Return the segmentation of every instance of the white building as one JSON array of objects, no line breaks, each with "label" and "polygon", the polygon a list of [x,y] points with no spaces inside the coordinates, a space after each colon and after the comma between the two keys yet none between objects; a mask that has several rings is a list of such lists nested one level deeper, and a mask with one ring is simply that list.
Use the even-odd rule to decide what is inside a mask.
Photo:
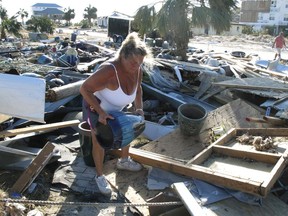
[{"label": "white building", "polygon": [[240,23],[243,24],[253,26],[254,30],[259,30],[266,26],[275,27],[275,33],[277,34],[279,30],[287,28],[288,20],[288,0],[242,0],[240,19]]},{"label": "white building", "polygon": [[32,10],[33,16],[47,16],[54,19],[56,18],[60,18],[64,15],[63,8],[60,6],[56,4],[52,3],[37,3],[33,5],[32,6]]}]

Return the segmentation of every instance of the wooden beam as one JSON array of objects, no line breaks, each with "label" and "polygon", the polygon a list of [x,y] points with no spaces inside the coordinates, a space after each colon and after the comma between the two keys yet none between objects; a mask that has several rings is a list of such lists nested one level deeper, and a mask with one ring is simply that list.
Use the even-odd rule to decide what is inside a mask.
[{"label": "wooden beam", "polygon": [[67,121],[55,123],[48,124],[36,126],[27,127],[18,129],[14,129],[2,131],[0,133],[0,137],[7,137],[14,136],[19,134],[23,134],[33,132],[39,131],[37,132],[44,131],[50,131],[58,129],[67,127],[74,126],[78,125],[80,122],[79,120],[70,120],[72,121]]},{"label": "wooden beam", "polygon": [[49,161],[53,155],[53,151],[55,147],[52,143],[48,142],[43,148],[41,151],[35,158],[24,172],[12,187],[11,192],[21,193],[25,191],[30,185]]},{"label": "wooden beam", "polygon": [[172,184],[172,188],[176,191],[178,195],[184,204],[190,215],[197,216],[201,216],[206,215],[202,208],[198,203],[197,201],[188,189],[183,182],[178,182],[180,183],[176,183]]},{"label": "wooden beam", "polygon": [[281,155],[277,155],[272,153],[255,151],[249,151],[237,149],[234,149],[230,147],[224,146],[220,146],[214,145],[212,148],[213,153],[217,153],[219,154],[228,156],[236,158],[245,158],[254,160],[260,162],[272,164],[276,164],[279,159],[280,159]]},{"label": "wooden beam", "polygon": [[240,136],[247,133],[250,135],[257,136],[275,136],[282,137],[280,136],[287,137],[288,135],[288,128],[236,128],[236,132],[235,136]]}]

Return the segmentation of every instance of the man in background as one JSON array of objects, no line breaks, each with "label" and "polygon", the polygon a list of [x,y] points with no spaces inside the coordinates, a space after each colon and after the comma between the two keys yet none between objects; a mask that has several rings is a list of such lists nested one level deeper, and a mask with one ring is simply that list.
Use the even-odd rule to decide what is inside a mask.
[{"label": "man in background", "polygon": [[273,48],[275,47],[276,51],[274,59],[275,61],[278,55],[279,59],[280,61],[281,59],[281,52],[284,46],[285,48],[286,46],[285,42],[284,33],[282,32],[280,32],[278,36],[274,39],[274,41],[272,45],[272,49]]}]

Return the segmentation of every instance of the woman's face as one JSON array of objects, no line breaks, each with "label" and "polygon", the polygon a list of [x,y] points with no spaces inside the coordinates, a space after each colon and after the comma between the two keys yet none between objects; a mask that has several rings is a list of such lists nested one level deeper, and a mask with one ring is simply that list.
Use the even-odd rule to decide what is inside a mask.
[{"label": "woman's face", "polygon": [[123,65],[127,72],[132,73],[138,71],[139,68],[143,62],[144,58],[144,56],[140,55],[132,55],[130,56],[122,59]]}]

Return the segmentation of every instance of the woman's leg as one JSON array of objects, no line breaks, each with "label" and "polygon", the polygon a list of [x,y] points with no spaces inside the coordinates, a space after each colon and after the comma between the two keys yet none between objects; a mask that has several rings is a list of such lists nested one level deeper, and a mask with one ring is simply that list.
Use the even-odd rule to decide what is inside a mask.
[{"label": "woman's leg", "polygon": [[99,190],[102,194],[111,194],[112,191],[110,186],[105,177],[103,174],[103,164],[105,151],[99,144],[95,135],[95,131],[92,131],[92,141],[93,145],[92,149],[92,153],[95,165],[96,172],[96,176],[95,180]]},{"label": "woman's leg", "polygon": [[92,132],[92,144],[93,142],[92,150],[92,154],[95,166],[97,176],[99,176],[103,175],[103,166],[105,151],[100,145],[97,140],[94,132]]},{"label": "woman's leg", "polygon": [[128,145],[124,147],[121,149],[121,158],[128,158],[129,154],[129,147],[131,146]]}]

